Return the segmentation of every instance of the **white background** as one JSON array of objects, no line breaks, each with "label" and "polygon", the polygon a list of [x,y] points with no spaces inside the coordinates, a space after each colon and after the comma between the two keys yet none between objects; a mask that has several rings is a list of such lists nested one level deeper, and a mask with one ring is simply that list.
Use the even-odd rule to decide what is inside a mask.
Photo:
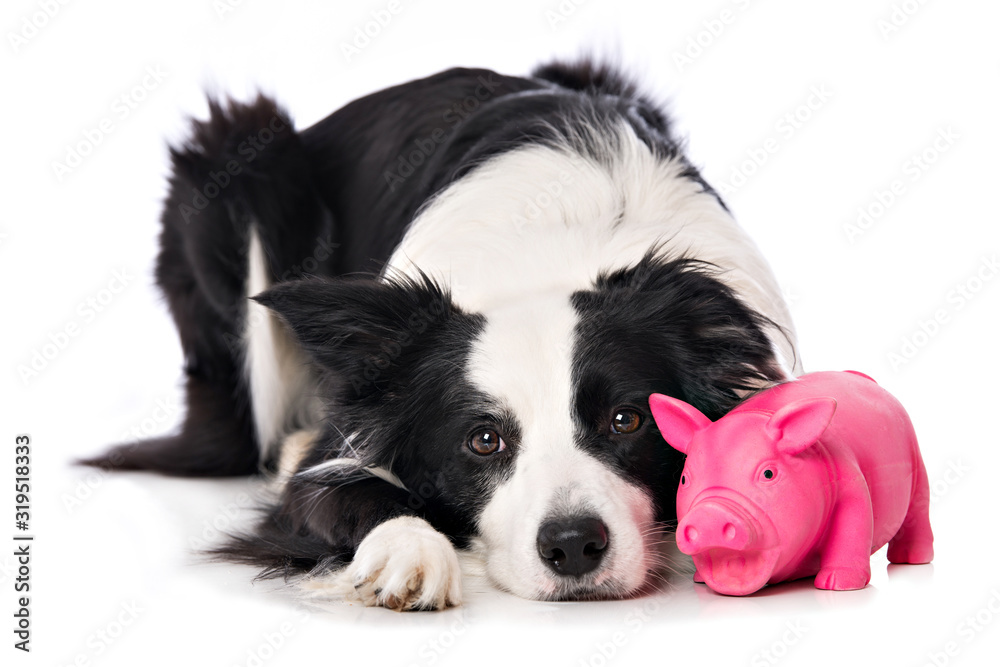
[{"label": "white background", "polygon": [[[579,4],[551,2],[401,2],[399,12],[350,60],[341,49],[388,2],[317,3],[247,0],[221,15],[212,1],[68,3],[47,19],[36,1],[6,1],[3,8],[0,269],[3,322],[0,417],[4,479],[13,477],[13,439],[22,432],[33,436],[32,654],[12,650],[13,547],[0,549],[0,632],[3,664],[72,665],[510,664],[587,665],[640,664],[985,665],[1000,653],[1000,589],[997,485],[997,334],[1000,283],[991,264],[1000,249],[996,207],[1000,4],[985,1],[907,2],[897,30],[885,32],[895,4],[887,0],[814,3],[786,1],[681,3],[593,0]],[[204,89],[245,98],[258,87],[278,97],[303,128],[364,93],[460,64],[522,75],[543,60],[582,52],[619,55],[672,110],[694,160],[716,187],[752,171],[726,199],[770,260],[792,306],[807,370],[855,368],[873,375],[909,407],[935,492],[932,511],[937,557],[932,565],[887,568],[883,550],[874,556],[872,584],[861,592],[824,593],[801,581],[743,599],[725,598],[681,580],[672,593],[629,601],[552,604],[524,601],[490,589],[470,592],[464,608],[436,614],[401,614],[339,603],[307,614],[288,592],[252,582],[251,568],[200,564],[190,554],[213,530],[249,521],[257,482],[176,480],[141,474],[102,476],[67,463],[140,430],[165,433],[177,425],[181,357],[172,325],[151,278],[167,167],[166,143],[183,139],[188,116],[205,116]],[[112,131],[68,174],[53,169],[106,118]],[[859,207],[874,209],[896,179],[900,194],[852,241],[844,227],[856,223]],[[13,534],[13,493],[6,481],[0,502],[4,542]],[[21,377],[36,352],[49,354],[37,375]],[[117,270],[128,278],[118,294],[104,293]],[[767,146],[772,149],[762,167],[746,161]],[[912,158],[925,153],[934,162],[915,172]],[[107,303],[91,315],[85,300],[104,297]],[[161,70],[162,82],[146,77],[147,67]],[[123,115],[122,94],[136,106]]]}]

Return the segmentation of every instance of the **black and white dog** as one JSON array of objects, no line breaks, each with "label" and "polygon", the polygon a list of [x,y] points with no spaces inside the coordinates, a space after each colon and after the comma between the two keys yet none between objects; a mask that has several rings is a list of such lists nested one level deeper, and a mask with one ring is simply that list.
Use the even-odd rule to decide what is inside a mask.
[{"label": "black and white dog", "polygon": [[88,464],[196,476],[250,475],[262,469],[276,472],[283,489],[254,532],[219,548],[226,557],[263,566],[266,574],[308,573],[313,586],[350,590],[367,603],[401,609],[433,609],[461,603],[461,577],[455,548],[476,546],[493,583],[523,597],[552,600],[627,596],[645,588],[660,563],[657,548],[674,518],[674,497],[682,460],[660,437],[646,403],[653,391],[679,397],[716,419],[751,391],[796,373],[795,343],[789,316],[769,267],[717,195],[687,160],[663,112],[614,69],[585,62],[544,66],[525,79],[484,70],[455,69],[368,95],[302,131],[270,100],[212,105],[209,120],[195,123],[189,143],[172,151],[173,166],[156,274],[177,325],[186,359],[187,415],[179,435],[112,450]]}]

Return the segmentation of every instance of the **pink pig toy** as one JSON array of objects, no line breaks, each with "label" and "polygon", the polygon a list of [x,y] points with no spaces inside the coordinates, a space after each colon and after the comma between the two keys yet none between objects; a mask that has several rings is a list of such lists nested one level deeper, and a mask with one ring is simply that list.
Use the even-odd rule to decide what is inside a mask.
[{"label": "pink pig toy", "polygon": [[929,494],[928,479],[911,422],[900,403],[868,376],[850,371],[812,373],[756,394],[714,423],[686,402],[659,394],[649,397],[652,414],[667,443],[687,455],[677,497],[677,543],[680,550],[694,558],[696,580],[725,595],[748,595],[768,584],[816,575],[815,587],[830,590],[862,589],[870,582],[870,556],[888,542],[888,560],[893,563],[929,563],[933,556],[933,538],[928,516]]}]

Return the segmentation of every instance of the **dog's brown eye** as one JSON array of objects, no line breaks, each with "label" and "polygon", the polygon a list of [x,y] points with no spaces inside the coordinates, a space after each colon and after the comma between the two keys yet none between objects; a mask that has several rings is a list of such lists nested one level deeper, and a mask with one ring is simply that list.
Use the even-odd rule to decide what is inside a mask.
[{"label": "dog's brown eye", "polygon": [[478,455],[486,456],[502,451],[506,448],[506,444],[497,432],[491,429],[484,429],[473,434],[468,441],[468,448]]},{"label": "dog's brown eye", "polygon": [[642,423],[642,417],[637,411],[630,409],[620,409],[615,411],[611,426],[612,432],[616,434],[628,434],[633,433],[638,430]]}]

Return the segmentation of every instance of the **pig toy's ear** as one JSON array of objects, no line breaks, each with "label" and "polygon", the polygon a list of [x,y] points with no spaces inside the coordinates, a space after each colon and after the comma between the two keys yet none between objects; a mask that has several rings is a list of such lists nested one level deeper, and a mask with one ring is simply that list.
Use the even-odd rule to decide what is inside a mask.
[{"label": "pig toy's ear", "polygon": [[662,394],[652,394],[649,399],[650,407],[655,421],[660,431],[667,443],[680,452],[687,454],[689,445],[695,433],[713,423],[696,408],[685,402]]},{"label": "pig toy's ear", "polygon": [[815,443],[829,426],[837,407],[836,399],[827,397],[798,400],[784,406],[775,412],[767,423],[766,432],[769,439],[776,443],[779,451],[789,455],[796,455],[804,451]]}]

